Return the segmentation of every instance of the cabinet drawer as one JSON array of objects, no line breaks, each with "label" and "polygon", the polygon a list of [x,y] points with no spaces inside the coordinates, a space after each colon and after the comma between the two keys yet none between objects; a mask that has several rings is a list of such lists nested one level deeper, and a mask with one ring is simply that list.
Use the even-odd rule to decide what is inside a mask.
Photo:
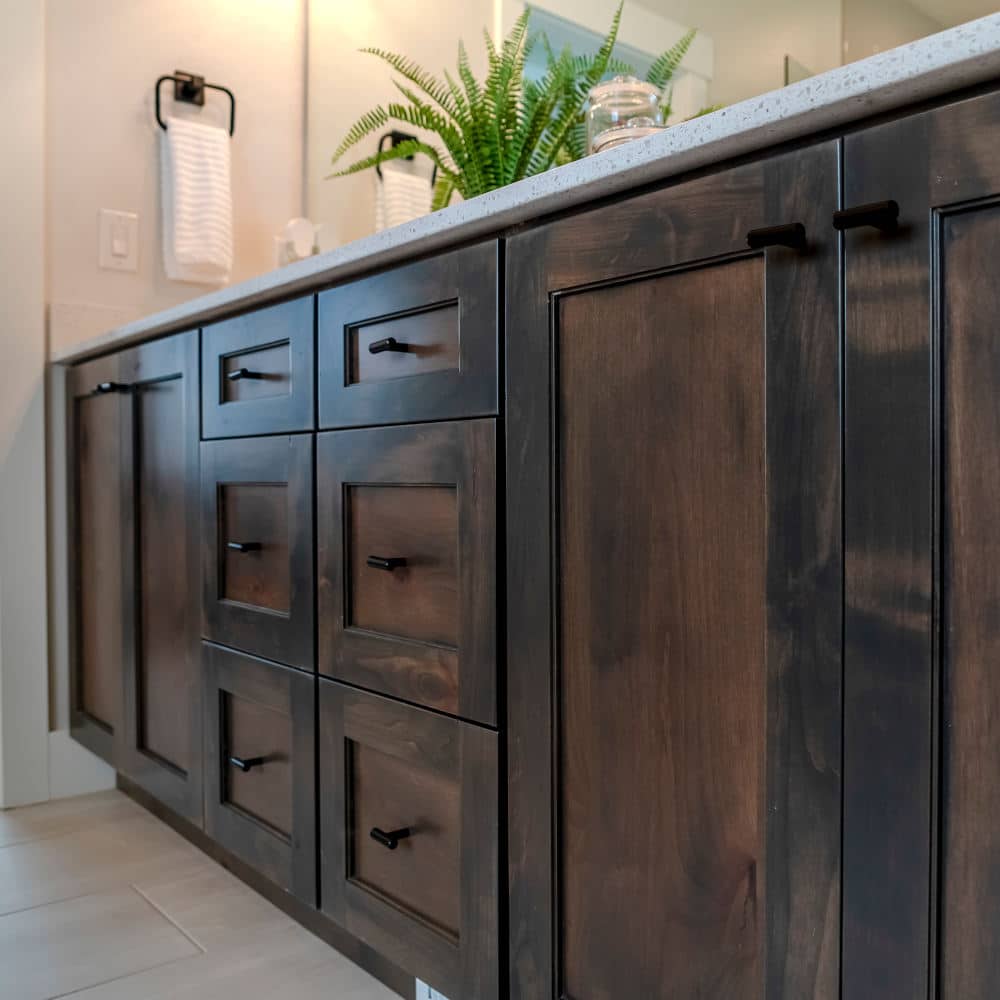
[{"label": "cabinet drawer", "polygon": [[204,642],[203,654],[206,748],[206,830],[213,839],[287,891],[313,905],[316,901],[314,758],[314,680],[299,672]]},{"label": "cabinet drawer", "polygon": [[496,719],[495,496],[495,420],[487,420],[322,433],[318,440],[318,501],[320,589],[319,670],[326,675],[436,709],[492,725]]},{"label": "cabinet drawer", "polygon": [[497,413],[498,291],[498,244],[492,241],[390,271],[323,292],[318,298],[320,426],[339,427],[488,415]]},{"label": "cabinet drawer", "polygon": [[332,682],[320,680],[320,795],[322,814],[322,906],[333,919],[399,965],[451,997],[497,997],[497,851],[498,783],[496,733]]},{"label": "cabinet drawer", "polygon": [[313,464],[311,435],[207,442],[201,445],[203,540],[203,630],[206,638],[306,670],[313,670],[313,523],[312,514]]},{"label": "cabinet drawer", "polygon": [[314,428],[314,298],[310,296],[260,310],[206,327],[202,336],[202,408],[203,434],[206,438],[306,431]]}]

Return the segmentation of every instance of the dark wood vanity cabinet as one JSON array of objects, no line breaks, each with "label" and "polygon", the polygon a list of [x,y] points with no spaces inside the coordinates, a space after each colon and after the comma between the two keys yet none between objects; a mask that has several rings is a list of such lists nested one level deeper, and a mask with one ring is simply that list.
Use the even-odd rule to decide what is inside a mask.
[{"label": "dark wood vanity cabinet", "polygon": [[[838,205],[838,145],[830,142],[657,191],[515,236],[507,249],[507,661],[510,996],[519,1000],[651,998],[836,998],[839,990],[841,641],[841,540],[838,294],[838,243],[830,221]],[[805,245],[749,249],[748,231],[801,224]]]}]

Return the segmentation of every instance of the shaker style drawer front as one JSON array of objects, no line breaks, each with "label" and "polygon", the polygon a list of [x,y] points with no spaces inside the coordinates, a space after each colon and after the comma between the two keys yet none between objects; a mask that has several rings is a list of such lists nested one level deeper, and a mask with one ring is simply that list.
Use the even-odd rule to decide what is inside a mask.
[{"label": "shaker style drawer front", "polygon": [[207,438],[242,436],[312,430],[314,425],[314,297],[308,296],[208,326],[202,332],[202,406],[203,436]]},{"label": "shaker style drawer front", "polygon": [[324,680],[320,681],[320,797],[322,813],[322,906],[334,920],[403,968],[450,996],[486,998],[497,996],[497,735],[487,730]]},{"label": "shaker style drawer front", "polygon": [[310,904],[315,904],[314,681],[300,672],[206,643],[202,644],[206,715],[206,828],[211,837],[269,879]]},{"label": "shaker style drawer front", "polygon": [[203,629],[208,639],[307,670],[313,670],[313,603],[312,439],[308,435],[202,443],[203,593]]},{"label": "shaker style drawer front", "polygon": [[490,242],[413,264],[329,290],[318,299],[320,426],[335,427],[411,422],[497,414],[498,401],[497,368],[498,244]]},{"label": "shaker style drawer front", "polygon": [[490,725],[496,720],[495,493],[495,420],[330,432],[317,438],[320,597],[320,673],[393,696]]}]

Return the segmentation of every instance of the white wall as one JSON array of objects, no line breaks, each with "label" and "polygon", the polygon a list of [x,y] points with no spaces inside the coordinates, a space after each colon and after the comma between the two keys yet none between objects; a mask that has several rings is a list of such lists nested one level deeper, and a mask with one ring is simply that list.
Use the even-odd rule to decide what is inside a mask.
[{"label": "white wall", "polygon": [[905,0],[881,0],[876,5],[867,0],[843,0],[844,18],[843,52],[845,62],[855,61],[943,30],[944,25],[916,8]]},{"label": "white wall", "polygon": [[44,287],[44,9],[42,4],[3,0],[0,5],[0,92],[7,94],[3,149],[0,159],[0,213],[4,221],[5,237],[0,243],[0,421],[0,808],[47,798],[47,637],[46,633],[44,372],[45,368]]},{"label": "white wall", "polygon": [[[419,0],[366,0],[345,4],[344,0],[309,0],[308,108],[307,131],[308,186],[307,199],[309,217],[324,225],[319,244],[325,250],[374,232],[374,172],[344,178],[324,179],[331,171],[330,158],[352,124],[375,106],[401,97],[391,81],[394,75],[389,66],[373,56],[360,53],[359,48],[372,46],[403,54],[439,76],[444,67],[454,72],[459,38],[466,42],[474,74],[482,76],[486,63],[483,28],[493,28],[493,0],[448,0],[433,6]],[[360,144],[342,160],[345,166],[375,151],[378,135]],[[426,160],[414,167],[431,174]]]},{"label": "white wall", "polygon": [[[48,268],[52,347],[66,347],[112,326],[205,293],[209,287],[168,281],[163,273],[159,216],[157,131],[153,113],[153,84],[159,75],[185,69],[232,88],[238,100],[233,152],[235,244],[234,282],[268,270],[273,266],[273,235],[302,210],[305,29],[305,0],[46,0]],[[139,270],[134,274],[97,268],[97,220],[101,207],[138,212],[140,233]],[[229,108],[224,95],[210,93],[204,110],[182,106],[176,111],[224,122]],[[163,89],[165,108],[171,108],[169,83]]]},{"label": "white wall", "polygon": [[841,0],[757,0],[753,3],[737,3],[732,0],[637,0],[656,13],[704,31],[714,42],[714,74],[708,91],[711,103],[730,104],[782,87],[784,82],[784,56],[788,54],[817,74],[841,65]]}]

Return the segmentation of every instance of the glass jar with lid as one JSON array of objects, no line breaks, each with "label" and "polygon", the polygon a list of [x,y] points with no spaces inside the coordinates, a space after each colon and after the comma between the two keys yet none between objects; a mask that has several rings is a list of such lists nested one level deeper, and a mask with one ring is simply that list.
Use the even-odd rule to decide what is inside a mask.
[{"label": "glass jar with lid", "polygon": [[661,93],[658,88],[635,77],[619,75],[594,87],[590,93],[587,115],[587,130],[588,152],[592,153],[630,139],[641,137],[660,130],[664,127],[660,102]]}]

